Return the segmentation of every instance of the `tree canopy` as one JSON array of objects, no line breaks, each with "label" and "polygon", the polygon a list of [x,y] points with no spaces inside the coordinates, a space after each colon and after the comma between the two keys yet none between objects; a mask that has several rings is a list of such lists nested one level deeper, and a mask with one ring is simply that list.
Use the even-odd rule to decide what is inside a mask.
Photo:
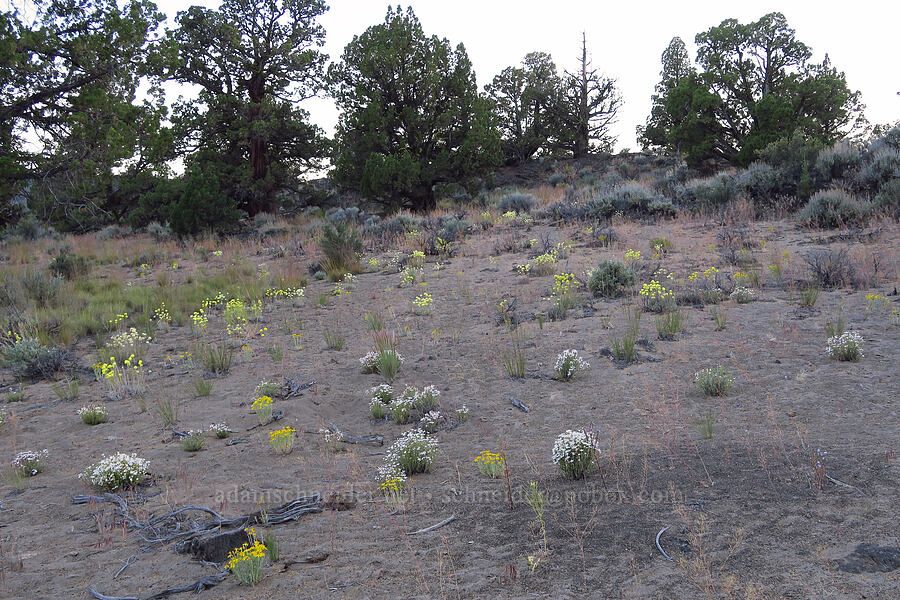
[{"label": "tree canopy", "polygon": [[553,121],[561,87],[561,81],[551,55],[541,52],[531,52],[525,56],[520,67],[509,66],[498,75],[484,88],[494,101],[506,162],[513,164],[529,159],[540,150],[549,148],[554,129]]},{"label": "tree canopy", "polygon": [[827,55],[822,63],[811,63],[812,50],[798,40],[781,13],[771,13],[748,25],[731,18],[697,35],[699,78],[674,75],[685,72],[683,56],[675,39],[663,57],[663,79],[657,87],[650,116],[641,136],[644,147],[660,147],[688,154],[695,163],[705,159],[723,159],[736,164],[749,164],[768,144],[790,136],[796,129],[824,144],[828,144],[859,127],[862,122],[862,107],[858,93],[848,89],[844,74],[833,68]]},{"label": "tree canopy", "polygon": [[309,114],[295,104],[323,90],[325,55],[318,50],[324,43],[325,31],[316,21],[328,8],[323,0],[224,0],[217,10],[194,6],[177,16],[178,28],[169,33],[170,57],[166,71],[168,78],[200,87],[197,99],[176,106],[175,120],[180,152],[188,155],[187,161],[213,162],[218,164],[199,167],[200,171],[214,171],[224,178],[219,184],[226,195],[251,216],[261,212],[275,212],[277,195],[306,171],[319,167],[326,152],[321,130],[309,122]]},{"label": "tree canopy", "polygon": [[334,177],[343,185],[359,191],[368,198],[419,209],[430,207],[434,202],[433,185],[444,182],[465,182],[481,176],[497,165],[501,158],[499,137],[489,100],[479,95],[471,63],[463,45],[453,48],[448,40],[426,35],[412,9],[403,10],[389,8],[384,23],[370,27],[347,45],[339,62],[328,71],[338,106],[342,111],[337,129]]},{"label": "tree canopy", "polygon": [[147,74],[147,59],[152,36],[163,17],[151,1],[135,0],[119,8],[114,0],[37,0],[24,12],[14,9],[0,14],[0,194],[6,203],[18,193],[28,198],[30,208],[45,219],[61,221],[69,228],[81,228],[115,219],[128,207],[122,203],[124,178],[115,173],[137,176],[148,168],[164,170],[165,148],[156,141],[166,109],[152,86],[145,102],[135,102],[135,94],[142,77]]}]

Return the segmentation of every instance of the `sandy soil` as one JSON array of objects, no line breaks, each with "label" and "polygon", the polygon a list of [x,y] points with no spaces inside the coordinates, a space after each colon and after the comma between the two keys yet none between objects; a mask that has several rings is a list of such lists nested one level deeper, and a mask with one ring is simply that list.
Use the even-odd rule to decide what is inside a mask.
[{"label": "sandy soil", "polygon": [[[17,417],[0,431],[5,462],[21,449],[49,449],[45,470],[20,488],[0,485],[0,548],[3,562],[0,596],[8,598],[89,598],[89,586],[109,596],[145,597],[216,572],[165,545],[147,548],[105,504],[72,505],[73,495],[91,492],[76,476],[105,453],[134,452],[150,461],[153,481],[132,495],[136,516],[144,519],[186,504],[210,507],[229,517],[271,507],[303,494],[351,494],[358,503],[348,511],[325,510],[270,529],[279,540],[283,556],[254,588],[239,587],[232,577],[202,595],[206,598],[900,598],[900,570],[848,573],[840,566],[859,544],[900,547],[896,521],[900,482],[900,390],[897,354],[900,330],[883,315],[866,314],[866,293],[889,294],[897,284],[896,225],[882,225],[881,234],[866,244],[803,231],[783,222],[752,223],[753,237],[767,243],[753,252],[764,273],[773,256],[787,252],[785,282],[805,277],[803,255],[813,248],[849,246],[861,269],[876,255],[882,264],[867,288],[823,291],[813,309],[800,308],[795,285],[779,285],[766,275],[757,301],[742,306],[727,301],[728,328],[717,332],[708,307],[686,307],[687,331],[674,342],[657,341],[652,314],[643,316],[638,362],[620,369],[603,353],[624,321],[623,300],[588,299],[564,321],[538,323],[527,316],[546,312],[552,277],[516,277],[511,267],[528,259],[528,251],[488,258],[500,230],[474,235],[439,272],[427,263],[424,287],[398,288],[400,274],[362,273],[350,293],[316,308],[318,295],[332,290],[327,282],[311,281],[302,305],[269,304],[263,317],[271,335],[251,340],[252,354],[239,351],[229,375],[215,379],[210,397],[192,399],[189,384],[201,368],[165,364],[165,357],[189,350],[196,342],[185,327],[159,332],[146,361],[154,368],[143,413],[134,398],[107,402],[111,421],[89,428],[74,413],[81,404],[105,399],[105,388],[84,371],[79,400],[61,403],[45,381],[26,386],[26,401],[6,408]],[[378,311],[397,334],[405,362],[394,386],[437,384],[445,412],[467,404],[471,417],[458,427],[438,432],[440,456],[432,472],[411,477],[407,504],[394,513],[374,491],[373,476],[386,448],[354,445],[338,455],[327,450],[317,430],[328,421],[355,435],[381,434],[388,443],[410,427],[370,419],[366,391],[383,379],[361,373],[358,361],[373,345],[363,315]],[[607,249],[586,248],[575,229],[514,230],[513,236],[577,239],[575,249],[559,268],[578,274],[633,247],[649,256],[648,239],[665,234],[676,244],[662,264],[682,275],[714,265],[729,271],[715,248],[718,226],[701,220],[666,224],[617,226],[622,240]],[[559,432],[585,427],[598,430],[602,442],[601,469],[576,482],[562,479],[551,462],[551,447]],[[179,401],[178,429],[201,428],[224,420],[246,444],[210,439],[202,452],[186,453],[153,411],[158,399]],[[249,406],[260,379],[281,380],[288,376],[318,383],[297,397],[275,401],[285,416],[279,423],[246,431],[257,422]],[[511,341],[494,308],[502,298],[516,298],[529,374],[523,381],[507,378],[500,357]],[[841,308],[849,326],[866,338],[865,358],[859,363],[836,362],[824,354],[825,324]],[[736,385],[726,398],[705,398],[693,385],[693,372],[720,363],[736,374]],[[515,508],[509,508],[506,482],[480,476],[472,460],[479,452],[502,447],[508,460]],[[554,358],[562,349],[575,348],[592,364],[585,376],[568,383],[553,379]],[[521,487],[533,479],[548,493],[546,553],[533,512],[522,502]],[[299,430],[295,452],[277,457],[268,445],[268,431],[285,424]],[[432,316],[410,315],[411,299],[425,289],[436,299]],[[341,331],[347,340],[342,351],[326,351],[321,336],[324,328]],[[283,323],[302,320],[304,349],[294,350]],[[204,342],[224,338],[220,314],[213,314]],[[812,466],[817,449],[827,451],[822,486]],[[406,535],[454,515],[455,521],[426,535]],[[709,415],[715,423],[712,439],[704,439],[697,421]],[[274,342],[286,349],[283,362],[274,362],[264,350]],[[92,341],[78,345],[85,368],[93,361]],[[512,396],[532,408],[526,415],[509,404]],[[180,260],[185,274],[197,267],[187,255]],[[304,557],[324,553],[325,561],[305,564]],[[664,527],[659,544],[674,560],[665,560],[654,540]],[[134,563],[113,578],[132,555]]]}]

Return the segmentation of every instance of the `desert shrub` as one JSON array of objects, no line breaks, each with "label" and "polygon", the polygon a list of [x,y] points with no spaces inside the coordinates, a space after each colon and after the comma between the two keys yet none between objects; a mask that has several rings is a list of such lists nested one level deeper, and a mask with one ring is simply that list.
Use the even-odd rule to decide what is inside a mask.
[{"label": "desert shrub", "polygon": [[771,143],[759,152],[759,159],[775,168],[776,180],[776,194],[783,209],[792,211],[797,209],[813,192],[813,177],[817,158],[822,147],[821,143],[805,136],[799,129],[790,137]]},{"label": "desert shrub", "polygon": [[584,210],[587,218],[596,220],[600,220],[608,218],[613,215],[616,209],[613,205],[611,198],[606,194],[598,194],[587,201],[584,205]]},{"label": "desert shrub", "polygon": [[51,227],[46,227],[40,223],[34,215],[30,212],[25,214],[15,222],[10,222],[5,228],[0,237],[9,238],[20,238],[24,240],[31,241],[47,237],[58,237],[58,233]]},{"label": "desert shrub", "polygon": [[647,205],[646,210],[648,215],[656,217],[671,217],[675,216],[677,212],[677,208],[670,200],[663,198],[659,198],[652,201]]},{"label": "desert shrub", "polygon": [[332,281],[339,281],[347,273],[360,273],[362,269],[359,262],[358,254],[362,252],[363,246],[361,236],[356,228],[345,223],[339,223],[335,225],[328,224],[323,229],[319,244],[325,256],[323,267]]},{"label": "desert shrub", "polygon": [[736,184],[739,190],[744,193],[755,203],[762,206],[771,206],[778,191],[777,173],[773,167],[765,162],[755,161],[749,165],[747,169],[739,173],[736,179]]},{"label": "desert shrub", "polygon": [[568,223],[585,220],[588,216],[585,206],[570,202],[562,201],[559,201],[549,204],[545,209],[541,211],[539,216],[546,218],[558,223]]},{"label": "desert shrub", "polygon": [[555,187],[565,182],[566,178],[564,174],[560,173],[554,173],[549,176],[547,181],[550,186]]},{"label": "desert shrub", "polygon": [[172,236],[172,229],[167,222],[162,224],[156,221],[153,221],[146,226],[145,231],[157,241],[164,241]]},{"label": "desert shrub", "polygon": [[652,203],[659,204],[662,198],[648,186],[637,182],[628,182],[610,189],[604,196],[616,211],[620,211],[627,214],[638,215],[650,214],[649,208]]},{"label": "desert shrub", "polygon": [[844,226],[855,226],[865,224],[871,213],[871,205],[862,202],[841,189],[833,188],[818,192],[812,196],[807,204],[798,214],[798,220],[806,226],[822,228],[834,228]]},{"label": "desert shrub", "polygon": [[896,219],[900,218],[900,176],[887,182],[873,199],[872,206],[874,211],[890,216]]},{"label": "desert shrub", "polygon": [[505,195],[498,203],[498,210],[502,213],[506,213],[512,211],[518,214],[528,213],[532,211],[535,205],[535,198],[530,194],[514,192]]},{"label": "desert shrub", "polygon": [[96,238],[99,240],[104,241],[117,238],[125,237],[129,232],[129,230],[119,225],[113,224],[104,227],[96,233]]},{"label": "desert shrub", "polygon": [[734,382],[734,377],[723,366],[716,366],[703,369],[699,371],[695,374],[694,381],[703,393],[708,396],[726,396]]},{"label": "desert shrub", "polygon": [[568,430],[558,436],[554,444],[552,456],[555,463],[564,476],[574,479],[582,479],[594,460],[596,449],[588,435],[582,431]]},{"label": "desert shrub", "polygon": [[858,361],[865,356],[862,354],[863,344],[863,338],[858,332],[852,331],[846,331],[829,339],[826,346],[826,353],[833,358],[842,361]]},{"label": "desert shrub", "polygon": [[28,271],[23,272],[20,281],[21,287],[27,298],[31,300],[40,308],[51,306],[55,304],[58,298],[63,285],[63,278],[56,276],[49,276],[41,271]]},{"label": "desert shrub", "polygon": [[861,148],[848,141],[840,141],[832,146],[821,150],[818,155],[815,163],[816,183],[820,186],[825,186],[837,181],[843,181],[848,180],[852,177],[863,162],[863,152]]},{"label": "desert shrub", "polygon": [[721,208],[735,200],[738,195],[738,186],[733,175],[726,173],[720,173],[713,176],[691,180],[685,183],[676,193],[679,203],[693,210],[704,210]]},{"label": "desert shrub", "polygon": [[621,296],[624,290],[634,284],[636,280],[636,272],[618,260],[608,260],[600,263],[590,274],[587,284],[589,291],[593,294],[608,297],[616,297]]},{"label": "desert shrub", "polygon": [[393,235],[402,235],[408,232],[417,230],[421,225],[421,220],[402,213],[399,213],[389,218],[383,219],[377,223],[367,224],[366,233],[380,235],[384,234]]},{"label": "desert shrub", "polygon": [[856,188],[875,194],[881,186],[892,179],[900,178],[900,150],[889,148],[881,148],[869,153],[866,161],[860,169],[855,179]]},{"label": "desert shrub", "polygon": [[69,280],[75,279],[86,275],[90,272],[91,266],[91,261],[86,257],[72,253],[69,248],[63,246],[52,259],[48,267],[51,273]]},{"label": "desert shrub", "polygon": [[64,351],[55,347],[46,347],[37,338],[21,338],[14,343],[6,347],[3,352],[3,361],[5,365],[11,368],[16,376],[27,379],[38,379],[50,377],[63,369],[70,360],[70,356]]}]

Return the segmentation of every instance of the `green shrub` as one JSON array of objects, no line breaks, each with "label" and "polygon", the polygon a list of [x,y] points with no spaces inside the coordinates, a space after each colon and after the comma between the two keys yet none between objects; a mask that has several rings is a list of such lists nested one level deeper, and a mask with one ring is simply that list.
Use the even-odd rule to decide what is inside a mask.
[{"label": "green shrub", "polygon": [[90,272],[91,266],[91,261],[86,257],[71,253],[68,248],[61,248],[57,255],[52,258],[48,268],[51,273],[57,276],[70,280],[85,276]]},{"label": "green shrub", "polygon": [[608,260],[600,263],[590,274],[587,285],[590,292],[595,295],[600,295],[611,298],[621,296],[624,290],[634,284],[636,280],[636,272],[618,260]]},{"label": "green shrub", "polygon": [[833,188],[818,192],[812,196],[807,204],[798,214],[798,220],[803,224],[810,227],[825,228],[835,228],[845,226],[859,226],[865,224],[871,213],[871,206],[867,203],[863,203],[843,190]]},{"label": "green shrub", "polygon": [[41,271],[28,271],[23,273],[20,280],[21,286],[24,291],[27,298],[35,302],[38,308],[44,308],[55,304],[63,285],[63,278],[56,276],[51,277]]},{"label": "green shrub", "polygon": [[325,256],[322,266],[331,281],[340,281],[346,273],[358,274],[363,270],[359,262],[358,254],[362,252],[363,246],[362,239],[357,229],[347,223],[327,224],[323,229],[319,244]]}]

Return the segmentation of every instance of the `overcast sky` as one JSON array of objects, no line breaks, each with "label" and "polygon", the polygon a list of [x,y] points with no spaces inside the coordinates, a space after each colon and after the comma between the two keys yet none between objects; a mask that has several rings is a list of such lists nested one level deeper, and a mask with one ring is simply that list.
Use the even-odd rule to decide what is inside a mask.
[{"label": "overcast sky", "polygon": [[[900,0],[814,1],[787,0],[780,2],[674,1],[476,0],[407,0],[402,6],[412,6],[425,31],[465,45],[481,88],[506,66],[517,65],[529,51],[550,52],[559,70],[576,69],[582,30],[586,33],[590,55],[596,68],[616,79],[625,101],[613,130],[618,139],[617,149],[638,149],[634,127],[646,121],[654,86],[659,81],[660,55],[674,35],[681,36],[695,59],[694,36],[730,17],[747,24],[772,11],[782,12],[800,40],[812,48],[814,61],[819,62],[827,51],[835,68],[845,71],[849,87],[861,91],[867,117],[874,124],[900,120],[900,29]],[[345,45],[369,26],[383,22],[389,3],[373,0],[329,0],[330,10],[319,20],[328,33],[324,50],[333,61],[339,58]],[[311,112],[313,121],[331,134],[339,114],[330,99],[313,99],[303,105]],[[160,7],[170,18],[193,2],[157,0]],[[219,2],[194,2],[211,8]]]}]

